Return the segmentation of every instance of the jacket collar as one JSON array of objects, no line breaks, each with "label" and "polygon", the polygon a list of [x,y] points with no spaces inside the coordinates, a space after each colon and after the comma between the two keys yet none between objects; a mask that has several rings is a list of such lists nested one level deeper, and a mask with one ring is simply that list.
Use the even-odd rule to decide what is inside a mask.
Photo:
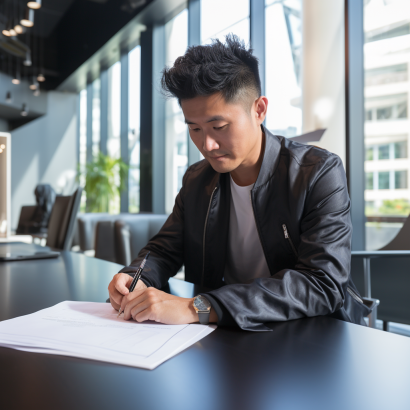
[{"label": "jacket collar", "polygon": [[255,181],[254,189],[259,187],[263,185],[270,180],[273,176],[275,172],[279,162],[281,147],[281,142],[279,138],[271,133],[267,128],[261,125],[262,129],[265,134],[265,145],[264,154],[261,166],[256,182]]}]

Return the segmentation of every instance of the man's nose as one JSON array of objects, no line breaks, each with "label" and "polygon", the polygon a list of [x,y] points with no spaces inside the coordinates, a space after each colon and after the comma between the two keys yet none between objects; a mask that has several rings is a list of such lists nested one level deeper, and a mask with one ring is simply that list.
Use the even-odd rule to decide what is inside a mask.
[{"label": "man's nose", "polygon": [[212,136],[206,134],[204,138],[203,147],[204,151],[209,152],[219,149],[219,145],[215,140],[215,139],[211,137]]}]

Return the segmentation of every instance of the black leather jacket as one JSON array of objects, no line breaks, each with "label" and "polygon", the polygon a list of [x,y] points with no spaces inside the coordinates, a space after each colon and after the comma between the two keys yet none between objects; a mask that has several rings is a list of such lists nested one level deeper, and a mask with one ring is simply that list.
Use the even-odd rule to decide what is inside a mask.
[{"label": "black leather jacket", "polygon": [[350,276],[352,228],[350,214],[350,200],[347,190],[345,173],[340,157],[325,150],[312,146],[300,144],[279,136],[273,135],[265,129],[265,148],[263,162],[251,195],[256,225],[271,277],[259,278],[248,284],[224,285],[223,279],[228,238],[230,206],[230,185],[229,174],[218,174],[205,159],[189,167],[183,179],[183,185],[176,199],[173,211],[159,233],[153,237],[129,267],[124,268],[122,272],[133,273],[148,250],[151,254],[142,278],[147,285],[162,289],[167,284],[169,277],[174,276],[184,263],[186,280],[213,289],[205,294],[218,314],[218,325],[239,325],[242,329],[256,331],[271,330],[263,323],[290,320],[308,316],[329,315],[349,322],[364,324],[363,317],[371,312],[363,304]]}]

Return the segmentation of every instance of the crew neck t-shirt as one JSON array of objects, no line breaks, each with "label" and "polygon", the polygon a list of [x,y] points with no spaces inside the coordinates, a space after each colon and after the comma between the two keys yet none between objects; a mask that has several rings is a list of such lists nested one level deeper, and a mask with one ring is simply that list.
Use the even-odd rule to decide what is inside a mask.
[{"label": "crew neck t-shirt", "polygon": [[254,184],[243,187],[236,184],[230,176],[231,195],[230,208],[230,217],[227,258],[224,275],[225,284],[249,283],[258,278],[271,276],[262,247],[259,237],[252,208],[251,193]]}]

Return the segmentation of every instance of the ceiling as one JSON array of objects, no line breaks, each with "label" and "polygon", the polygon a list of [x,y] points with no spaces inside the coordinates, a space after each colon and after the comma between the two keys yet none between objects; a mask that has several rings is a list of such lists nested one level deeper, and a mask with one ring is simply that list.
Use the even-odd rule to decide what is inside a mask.
[{"label": "ceiling", "polygon": [[[120,29],[126,25],[143,9],[154,0],[42,0],[42,7],[35,11],[34,27],[26,31],[28,32],[17,37],[21,43],[28,44],[32,51],[33,66],[29,67],[22,67],[22,58],[10,57],[4,49],[19,45],[0,33],[0,71],[11,74],[18,63],[22,70],[22,76],[29,78],[38,74],[38,66],[43,65],[46,82],[42,83],[41,88],[48,90],[55,89],[115,35]],[[23,10],[28,0],[0,0],[0,26],[6,21],[4,10],[5,4],[13,4]],[[42,51],[43,58],[39,57]]]}]

